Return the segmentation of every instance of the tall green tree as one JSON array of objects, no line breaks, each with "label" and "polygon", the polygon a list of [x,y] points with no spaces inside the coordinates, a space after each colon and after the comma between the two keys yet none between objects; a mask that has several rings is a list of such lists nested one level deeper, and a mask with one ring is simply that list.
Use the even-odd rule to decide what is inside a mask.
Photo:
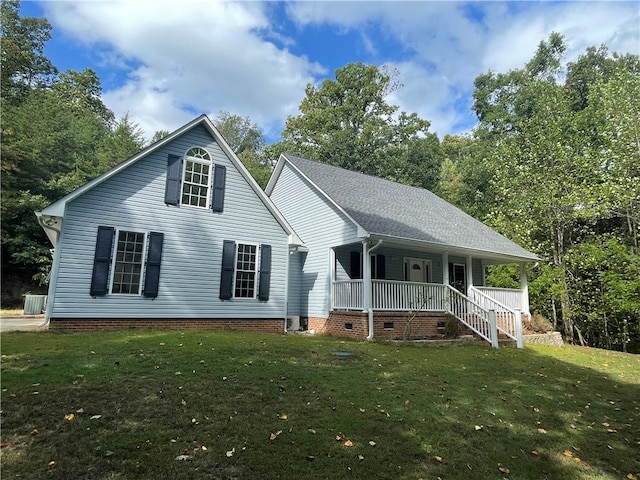
[{"label": "tall green tree", "polygon": [[398,112],[399,108],[386,102],[387,97],[402,86],[396,80],[398,72],[361,63],[352,63],[336,70],[334,79],[324,79],[319,89],[311,84],[307,85],[304,98],[299,107],[301,115],[288,117],[279,147],[284,151],[346,168],[427,188],[434,188],[438,183],[443,156],[437,137],[428,131],[429,123],[414,113]]},{"label": "tall green tree", "polygon": [[20,5],[19,0],[1,0],[0,5],[0,15],[2,19],[0,23],[1,40],[0,45],[1,52],[0,89],[2,93],[3,104],[10,103],[19,103],[33,87],[50,84],[53,78],[57,74],[57,70],[44,53],[45,44],[51,37],[51,26],[45,18],[21,17],[19,13]]},{"label": "tall green tree", "polygon": [[221,111],[214,120],[216,127],[221,134],[261,187],[265,188],[271,174],[272,169],[270,160],[265,154],[265,150],[266,142],[263,134],[257,124],[252,121],[249,117],[243,117],[223,111]]},{"label": "tall green tree", "polygon": [[102,101],[100,80],[93,70],[66,71],[58,75],[56,69],[44,55],[44,46],[50,35],[50,25],[46,20],[19,16],[19,1],[2,1],[2,87],[0,91],[2,106],[0,151],[2,158],[2,174],[0,178],[2,194],[1,214],[2,284],[2,302],[19,301],[21,293],[38,287],[38,282],[43,281],[50,264],[49,242],[38,225],[33,211],[41,209],[142,148],[143,140],[139,128],[126,117],[118,121]]},{"label": "tall green tree", "polygon": [[[488,156],[493,205],[487,219],[497,228],[538,254],[545,261],[536,267],[531,285],[532,303],[540,312],[547,313],[563,331],[567,340],[622,349],[640,338],[640,313],[633,299],[635,288],[621,266],[637,264],[638,174],[638,81],[637,56],[608,55],[606,47],[591,48],[575,62],[563,66],[563,56],[566,46],[562,37],[555,33],[540,44],[536,54],[523,68],[505,73],[489,73],[479,76],[475,81],[474,108],[480,121],[474,140],[482,145]],[[599,309],[589,300],[595,296],[600,300]],[[596,296],[592,287],[597,284],[600,293]],[[593,332],[607,332],[604,336]]]}]

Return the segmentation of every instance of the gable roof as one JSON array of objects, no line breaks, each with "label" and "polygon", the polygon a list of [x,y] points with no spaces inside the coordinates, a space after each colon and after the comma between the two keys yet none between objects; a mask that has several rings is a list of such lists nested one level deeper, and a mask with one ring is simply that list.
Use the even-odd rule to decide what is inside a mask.
[{"label": "gable roof", "polygon": [[293,245],[304,245],[293,229],[257,183],[207,116],[203,114],[124,161],[108,170],[92,180],[36,213],[41,225],[55,246],[60,226],[58,219],[63,219],[67,203],[80,196],[155,151],[197,126],[201,125],[207,130],[263,203],[288,235]]},{"label": "gable roof", "polygon": [[[430,245],[445,251],[449,246],[451,252],[481,252],[496,259],[520,261],[538,260],[538,257],[426,189],[406,185],[283,153],[279,161],[288,163],[303,176],[322,194],[357,225],[373,236],[386,237]],[[278,165],[267,188],[268,195],[272,191],[282,167]]]}]

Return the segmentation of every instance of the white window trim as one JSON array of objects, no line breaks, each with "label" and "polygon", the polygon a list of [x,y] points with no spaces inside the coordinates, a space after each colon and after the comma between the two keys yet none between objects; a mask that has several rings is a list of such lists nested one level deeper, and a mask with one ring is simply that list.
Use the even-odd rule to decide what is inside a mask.
[{"label": "white window trim", "polygon": [[404,281],[410,281],[409,266],[412,262],[422,262],[423,266],[427,266],[427,278],[423,281],[426,283],[432,283],[432,260],[423,258],[415,257],[404,257],[403,262],[403,275]]},{"label": "white window trim", "polygon": [[[146,268],[145,268],[147,260],[148,248],[149,231],[130,228],[121,228],[115,227],[115,236],[112,249],[112,258],[110,270],[109,288],[108,295],[129,297],[142,295],[142,288],[144,284],[146,272]],[[120,232],[140,233],[144,235],[143,253],[141,265],[141,270],[139,287],[137,293],[113,293],[113,286],[115,278],[115,268],[117,256],[118,241]]]},{"label": "white window trim", "polygon": [[[180,188],[180,206],[191,207],[201,209],[209,209],[211,201],[211,190],[213,187],[213,180],[212,176],[213,168],[213,162],[211,153],[206,148],[198,146],[193,146],[188,148],[183,157],[183,161],[182,174]],[[207,191],[205,201],[206,201],[205,206],[193,205],[187,203],[183,203],[183,192],[185,181],[187,162],[197,163],[208,166],[208,176]],[[204,151],[208,155],[209,159],[205,159],[188,155],[189,152],[194,149],[199,149]]]},{"label": "white window trim", "polygon": [[[260,244],[255,242],[243,241],[235,241],[236,245],[234,259],[234,271],[232,291],[232,299],[240,301],[248,301],[255,300],[257,297],[259,285],[258,286],[259,280],[260,265],[261,253]],[[242,245],[246,245],[255,246],[256,252],[254,287],[253,296],[251,297],[238,297],[235,295],[236,291],[236,282],[238,271],[238,265],[237,265],[239,246]]]}]

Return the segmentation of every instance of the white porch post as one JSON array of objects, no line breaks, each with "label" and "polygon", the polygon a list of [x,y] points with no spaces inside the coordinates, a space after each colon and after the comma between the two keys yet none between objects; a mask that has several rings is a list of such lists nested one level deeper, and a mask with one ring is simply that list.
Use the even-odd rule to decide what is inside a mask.
[{"label": "white porch post", "polygon": [[530,316],[529,296],[528,287],[528,281],[526,272],[525,267],[525,263],[520,263],[519,268],[520,266],[520,284],[522,295],[522,312]]},{"label": "white porch post", "polygon": [[443,280],[442,283],[445,285],[449,285],[450,281],[449,276],[449,261],[448,252],[444,252],[442,255]]},{"label": "white porch post", "polygon": [[371,308],[372,304],[371,294],[372,294],[371,274],[371,270],[369,250],[369,245],[367,240],[363,240],[362,244],[363,246],[363,311],[366,312]]},{"label": "white porch post", "polygon": [[335,248],[330,248],[330,263],[329,284],[330,282],[329,289],[329,303],[330,311],[334,311],[333,310],[335,306],[334,289],[334,285],[336,281],[336,261]]},{"label": "white porch post", "polygon": [[473,269],[472,264],[473,264],[471,255],[466,256],[466,280],[467,290],[464,294],[469,295],[470,288],[473,286]]}]

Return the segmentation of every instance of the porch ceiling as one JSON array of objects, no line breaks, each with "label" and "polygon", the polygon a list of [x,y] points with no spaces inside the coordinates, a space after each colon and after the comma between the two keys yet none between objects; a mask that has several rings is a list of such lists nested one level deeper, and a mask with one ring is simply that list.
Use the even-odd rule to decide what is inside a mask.
[{"label": "porch ceiling", "polygon": [[372,244],[376,244],[378,240],[382,240],[382,246],[387,246],[408,249],[423,252],[437,253],[441,254],[446,253],[452,256],[461,256],[465,257],[470,255],[474,258],[482,259],[485,264],[501,264],[531,262],[539,259],[533,255],[533,258],[502,254],[475,249],[459,247],[432,242],[375,234],[371,234],[367,238]]}]

